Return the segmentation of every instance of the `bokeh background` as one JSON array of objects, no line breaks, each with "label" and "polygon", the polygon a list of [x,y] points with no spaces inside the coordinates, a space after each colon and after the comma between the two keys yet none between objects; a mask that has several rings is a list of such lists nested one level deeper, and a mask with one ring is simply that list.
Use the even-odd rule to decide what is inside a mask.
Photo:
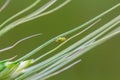
[{"label": "bokeh background", "polygon": [[[120,2],[120,0],[72,0],[70,3],[63,8],[53,13],[46,16],[44,16],[35,20],[22,24],[11,30],[6,34],[0,38],[0,49],[4,48],[11,45],[17,41],[18,40],[30,35],[38,33],[42,33],[43,34],[39,37],[38,37],[25,41],[18,45],[14,48],[10,50],[0,53],[0,60],[6,59],[14,56],[17,55],[17,59],[18,58],[29,52],[46,41],[55,36],[69,30],[74,28],[80,25],[108,9]],[[81,57],[82,61],[82,62],[56,76],[52,77],[47,80],[120,80],[120,35],[118,35],[113,38],[91,50]],[[14,14],[18,12],[29,5],[35,1],[36,0],[12,0],[10,4],[4,11],[0,13],[0,23],[1,23]],[[116,16],[120,14],[120,7],[103,17],[102,22],[98,25],[101,25],[105,23]],[[23,15],[16,18],[16,19],[20,17],[24,16],[28,14],[49,0],[42,0],[41,4],[40,4],[35,8],[27,13],[23,14]],[[43,50],[36,55],[32,56],[33,58],[43,53],[49,49],[49,47]],[[5,0],[0,0],[0,5],[2,5]],[[60,0],[61,2],[65,0]],[[58,4],[60,3],[59,1]]]}]

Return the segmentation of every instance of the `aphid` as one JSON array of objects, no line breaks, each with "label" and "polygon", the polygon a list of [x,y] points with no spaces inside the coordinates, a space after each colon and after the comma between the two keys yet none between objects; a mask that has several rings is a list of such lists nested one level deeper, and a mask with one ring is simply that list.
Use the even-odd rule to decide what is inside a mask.
[{"label": "aphid", "polygon": [[66,37],[60,37],[56,39],[56,42],[64,42],[66,39]]}]

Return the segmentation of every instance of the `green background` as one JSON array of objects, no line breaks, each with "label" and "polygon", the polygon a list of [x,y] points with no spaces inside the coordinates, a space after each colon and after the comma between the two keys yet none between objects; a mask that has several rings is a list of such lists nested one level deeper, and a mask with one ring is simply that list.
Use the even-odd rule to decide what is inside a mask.
[{"label": "green background", "polygon": [[[51,38],[57,35],[74,28],[80,25],[108,9],[120,2],[120,0],[72,0],[70,3],[61,9],[55,12],[32,21],[22,24],[11,30],[6,34],[0,38],[0,46],[1,50],[3,48],[11,45],[17,41],[27,36],[38,33],[42,33],[43,34],[39,37],[38,37],[25,41],[18,45],[14,48],[10,50],[0,53],[0,60],[9,58],[14,56],[17,55],[17,58],[24,55]],[[100,45],[88,52],[80,58],[82,58],[82,62],[56,76],[53,77],[47,80],[120,80],[120,36],[118,35],[113,38],[104,43],[105,44]],[[29,5],[35,1],[36,0],[12,0],[10,4],[4,11],[0,13],[0,23],[1,23],[5,20],[11,16]],[[120,7],[105,16],[104,17],[99,25],[101,25],[106,22],[113,18],[119,14],[120,14]],[[42,0],[41,4],[40,4],[34,9],[23,15],[18,17],[18,18],[26,15],[36,9],[44,3],[50,0]],[[32,57],[36,57],[43,53],[49,49],[49,47],[47,48]],[[4,1],[5,0],[1,0],[0,4],[1,6]],[[60,0],[63,1],[65,0]]]}]

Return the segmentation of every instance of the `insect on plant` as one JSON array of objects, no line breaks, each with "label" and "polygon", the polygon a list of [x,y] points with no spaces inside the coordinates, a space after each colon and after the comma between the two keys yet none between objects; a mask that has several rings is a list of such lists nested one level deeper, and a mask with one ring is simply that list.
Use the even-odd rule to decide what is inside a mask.
[{"label": "insect on plant", "polygon": [[66,39],[66,37],[60,37],[56,39],[56,42],[64,42]]},{"label": "insect on plant", "polygon": [[[120,3],[119,3],[114,6],[95,17],[87,21],[83,24],[75,28],[65,32],[59,35],[52,38],[46,42],[39,46],[34,49],[28,53],[21,57],[16,59],[16,55],[12,58],[3,60],[0,61],[0,80],[45,80],[62,72],[68,69],[81,61],[82,60],[77,58],[79,58],[88,51],[95,47],[99,45],[116,35],[120,33],[120,15],[118,15],[114,18],[109,21],[91,32],[79,40],[68,46],[66,47],[68,48],[63,49],[50,57],[48,56],[52,53],[59,49],[66,44],[75,38],[79,37],[81,35],[85,32],[86,32],[92,28],[96,25],[101,21],[102,21],[102,17],[106,15],[112,11],[117,8],[120,8]],[[14,20],[13,19],[34,8],[36,7],[34,6],[39,6],[40,2],[45,0],[35,0],[31,5],[17,13],[12,16],[0,24],[0,37],[2,36],[19,25],[29,21],[31,21],[45,15],[49,14],[58,10],[73,0],[65,0],[59,4],[55,5],[57,6],[51,9],[47,9],[49,8],[61,0],[48,0],[48,2],[41,6],[37,9],[31,13],[21,18]],[[52,49],[39,56],[34,59],[31,59],[29,58],[35,54],[39,53],[39,51],[53,43],[54,42],[60,43]],[[15,46],[28,39],[41,35],[42,34],[34,34],[36,35],[29,36],[20,40],[19,40],[11,46],[8,47],[0,50],[1,54],[4,51],[14,48]],[[0,12],[4,11],[8,4],[9,5],[12,0],[4,0],[5,3],[0,7]],[[44,60],[40,60],[45,57],[48,58]],[[75,34],[73,34],[71,33],[75,33],[73,32],[79,32]],[[73,36],[67,37],[71,34]],[[15,59],[17,60],[12,60]]]}]

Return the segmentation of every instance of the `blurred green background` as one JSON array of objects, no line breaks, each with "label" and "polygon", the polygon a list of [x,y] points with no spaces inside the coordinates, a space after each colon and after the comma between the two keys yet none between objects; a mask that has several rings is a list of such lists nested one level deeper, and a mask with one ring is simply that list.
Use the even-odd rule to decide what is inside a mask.
[{"label": "blurred green background", "polygon": [[[0,38],[0,49],[11,45],[17,41],[18,40],[30,35],[38,33],[44,33],[39,37],[38,37],[25,41],[18,45],[13,49],[0,53],[0,60],[5,59],[18,55],[17,57],[23,56],[25,54],[29,52],[46,41],[55,36],[69,30],[74,28],[80,25],[108,9],[120,2],[120,0],[72,0],[70,3],[63,8],[53,13],[46,16],[44,16],[35,20],[22,24],[11,30],[6,34]],[[101,45],[100,45],[88,52],[80,58],[82,58],[82,62],[67,70],[60,74],[49,79],[47,80],[120,80],[120,36],[118,35],[113,38]],[[0,13],[0,23],[1,23],[5,20],[11,16],[29,5],[35,1],[36,0],[12,0],[10,4],[4,11]],[[98,25],[101,25],[106,22],[113,18],[119,14],[120,14],[120,7],[110,13],[105,16],[104,15],[103,21]],[[42,0],[41,4],[36,7],[36,9],[42,4],[50,0]],[[23,16],[26,15],[31,12],[35,9],[34,9],[23,15],[18,17],[18,18]],[[0,0],[0,5],[2,5],[2,3],[6,0]],[[42,51],[44,52],[38,52],[40,53],[44,53],[47,49],[47,48]],[[34,56],[33,57],[37,56],[41,54],[39,54]],[[61,2],[65,0],[60,0]],[[58,4],[60,3],[59,1]]]}]

